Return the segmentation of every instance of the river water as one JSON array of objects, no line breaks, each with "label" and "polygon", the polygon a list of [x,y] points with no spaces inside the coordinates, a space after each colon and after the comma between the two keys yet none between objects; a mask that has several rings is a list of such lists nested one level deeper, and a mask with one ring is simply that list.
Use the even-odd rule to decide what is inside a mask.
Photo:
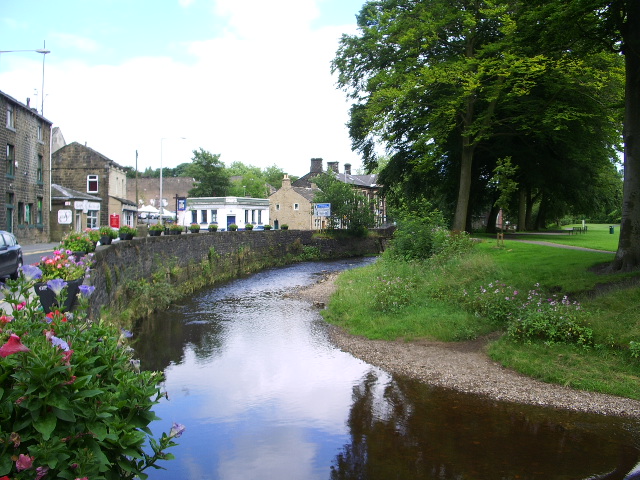
[{"label": "river water", "polygon": [[165,371],[164,387],[169,397],[154,408],[161,420],[150,425],[157,436],[177,421],[188,428],[171,451],[177,459],[160,463],[166,470],[149,470],[149,479],[268,480],[398,479],[479,480],[546,479],[639,479],[640,424],[629,420],[497,402],[426,386],[406,378],[390,375],[335,348],[329,341],[320,312],[295,296],[295,288],[313,283],[322,272],[348,269],[368,263],[370,258],[336,262],[304,263],[266,271],[204,291],[140,324],[136,330],[136,355],[145,369]]}]

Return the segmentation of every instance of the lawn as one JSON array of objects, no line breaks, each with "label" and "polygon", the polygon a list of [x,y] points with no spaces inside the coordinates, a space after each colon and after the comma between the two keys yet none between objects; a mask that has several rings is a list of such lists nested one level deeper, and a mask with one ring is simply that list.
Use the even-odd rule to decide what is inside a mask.
[{"label": "lawn", "polygon": [[[618,238],[617,225],[611,235],[608,225],[589,225],[587,234],[531,234],[521,237],[508,236],[500,247],[495,238],[487,237],[468,254],[443,263],[396,261],[385,255],[375,265],[346,272],[338,280],[339,287],[324,317],[355,335],[387,340],[428,338],[444,341],[461,341],[496,331],[504,333],[488,350],[491,357],[506,366],[538,379],[582,389],[640,399],[640,361],[637,350],[632,349],[633,342],[640,342],[640,272],[621,274],[599,274],[597,267],[613,260]],[[566,298],[578,305],[577,310],[566,317],[560,316],[561,322],[572,321],[573,328],[589,333],[588,340],[581,344],[560,342],[534,338],[516,339],[506,334],[516,292],[522,297],[533,290],[545,298]],[[559,244],[565,247],[526,243],[517,239]],[[601,250],[605,252],[570,249],[566,245]],[[487,291],[496,293],[492,298],[487,295]]]}]

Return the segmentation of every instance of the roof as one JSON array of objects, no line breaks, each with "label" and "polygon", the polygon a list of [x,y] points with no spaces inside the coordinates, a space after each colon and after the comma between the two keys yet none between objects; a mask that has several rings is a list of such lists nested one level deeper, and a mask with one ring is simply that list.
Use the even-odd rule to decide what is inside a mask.
[{"label": "roof", "polygon": [[136,202],[132,201],[128,199],[111,195],[110,196],[110,197],[116,200],[125,205],[128,205],[136,207]]},{"label": "roof", "polygon": [[68,148],[74,147],[75,148],[79,147],[83,149],[87,150],[93,153],[102,159],[106,163],[125,171],[125,168],[117,163],[113,160],[109,158],[97,151],[85,145],[83,145],[76,141],[65,145],[60,148],[53,153],[57,156],[62,154],[58,153]]},{"label": "roof", "polygon": [[310,172],[292,183],[292,187],[310,187],[314,178],[327,173],[332,173],[339,181],[356,186],[367,188],[374,188],[378,187],[377,181],[378,175],[376,174],[362,175],[353,175],[344,173],[326,172]]},{"label": "roof", "polygon": [[55,184],[51,184],[51,200],[64,200],[77,199],[95,201],[101,201],[102,199],[98,197],[82,192],[78,191]]},{"label": "roof", "polygon": [[36,109],[21,102],[12,97],[4,92],[0,91],[0,96],[2,96],[14,103],[20,106],[45,122],[51,125],[54,123],[43,116],[38,113]]}]

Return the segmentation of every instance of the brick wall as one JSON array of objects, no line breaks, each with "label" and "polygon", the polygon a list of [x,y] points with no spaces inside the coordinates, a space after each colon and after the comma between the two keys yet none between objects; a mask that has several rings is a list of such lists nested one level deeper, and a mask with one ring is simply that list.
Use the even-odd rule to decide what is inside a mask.
[{"label": "brick wall", "polygon": [[252,232],[248,231],[186,234],[174,236],[146,237],[137,237],[130,241],[121,241],[110,246],[98,247],[95,255],[96,265],[90,281],[96,288],[91,300],[92,310],[95,314],[103,306],[111,306],[116,299],[121,302],[124,283],[130,280],[148,279],[160,269],[175,265],[182,267],[207,259],[211,247],[223,258],[237,253],[241,247],[245,247],[255,255],[261,255],[266,259],[282,259],[291,251],[292,245],[297,245],[317,247],[328,258],[345,258],[368,254],[379,254],[383,248],[383,240],[375,238],[340,240],[313,238],[313,231],[281,231]]}]

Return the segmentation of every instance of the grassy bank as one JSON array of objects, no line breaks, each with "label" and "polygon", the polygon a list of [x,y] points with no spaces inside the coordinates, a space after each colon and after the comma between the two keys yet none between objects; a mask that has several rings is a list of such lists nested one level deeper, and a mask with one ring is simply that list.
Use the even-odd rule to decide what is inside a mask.
[{"label": "grassy bank", "polygon": [[332,299],[325,315],[326,319],[353,334],[385,340],[429,338],[445,341],[463,341],[494,332],[501,332],[500,338],[489,345],[488,354],[503,365],[544,381],[594,391],[640,399],[640,352],[635,342],[640,342],[640,284],[636,283],[640,274],[600,275],[595,267],[612,260],[617,246],[617,231],[610,235],[608,225],[589,225],[588,234],[570,236],[566,234],[529,236],[524,240],[535,240],[611,251],[607,253],[576,250],[521,242],[507,239],[501,248],[494,239],[487,238],[469,253],[443,262],[403,262],[384,256],[376,265],[343,273],[338,280],[339,289]]}]

